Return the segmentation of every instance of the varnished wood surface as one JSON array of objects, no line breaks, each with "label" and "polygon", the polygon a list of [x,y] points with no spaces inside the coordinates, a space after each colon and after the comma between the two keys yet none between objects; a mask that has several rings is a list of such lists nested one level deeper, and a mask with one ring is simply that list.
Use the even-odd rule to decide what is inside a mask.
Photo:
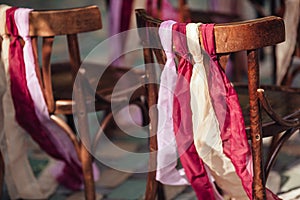
[{"label": "varnished wood surface", "polygon": [[90,7],[67,9],[61,10],[41,11],[32,11],[30,14],[30,36],[37,36],[46,37],[60,35],[75,34],[83,32],[93,31],[102,28],[101,15],[98,6],[88,6]]},{"label": "varnished wood surface", "polygon": [[[252,50],[279,43],[285,41],[284,27],[284,23],[282,18],[274,16],[270,16],[262,18],[251,20],[230,23],[216,24],[214,28],[216,47],[216,53],[220,54],[239,51],[244,50]],[[142,17],[147,20],[148,25],[154,27],[158,27],[162,21],[151,17],[146,14],[145,10],[139,9],[136,11],[137,15]]]},{"label": "varnished wood surface", "polygon": [[285,39],[284,23],[281,17],[270,16],[268,17],[240,22],[229,23],[221,24],[217,24],[214,28],[216,47],[216,53],[223,53],[234,52],[244,50],[251,50],[279,43],[284,41]]}]

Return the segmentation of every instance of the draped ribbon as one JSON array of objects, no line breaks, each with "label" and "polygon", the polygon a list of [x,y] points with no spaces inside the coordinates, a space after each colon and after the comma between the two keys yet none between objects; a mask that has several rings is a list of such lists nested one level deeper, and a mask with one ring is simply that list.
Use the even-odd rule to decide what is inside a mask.
[{"label": "draped ribbon", "polygon": [[196,149],[193,143],[193,135],[191,114],[190,101],[190,91],[189,86],[192,73],[192,65],[190,62],[189,55],[187,49],[185,33],[186,33],[186,25],[182,23],[178,23],[172,26],[174,31],[175,31],[173,37],[175,47],[180,56],[182,56],[179,62],[178,69],[178,77],[176,81],[175,91],[174,98],[173,119],[175,135],[181,162],[185,170],[186,175],[194,190],[196,194],[198,199],[215,199],[213,188],[207,175],[203,161],[199,157],[197,153]]},{"label": "draped ribbon", "polygon": [[[16,7],[7,11],[7,15],[6,18],[8,31],[12,38],[11,40],[9,54],[9,72],[11,80],[11,91],[13,99],[13,103],[16,111],[16,120],[47,153],[57,159],[64,161],[66,164],[63,171],[57,179],[62,184],[71,189],[80,189],[82,186],[82,171],[80,162],[73,152],[71,153],[72,149],[66,150],[70,145],[67,143],[71,143],[68,138],[64,141],[56,135],[59,133],[52,134],[48,128],[40,121],[36,113],[34,102],[27,87],[26,74],[25,66],[22,47],[18,37],[19,35],[14,18]],[[28,41],[28,26],[24,33],[22,33],[28,46],[25,46],[26,49],[30,48]],[[26,64],[33,63],[26,58]],[[19,15],[24,17],[21,10]],[[27,13],[27,21],[28,19],[28,10],[24,13]],[[19,25],[24,22],[19,21]],[[29,54],[24,54],[29,57]]]},{"label": "draped ribbon", "polygon": [[[217,119],[218,119],[220,128],[224,154],[230,159],[234,166],[237,174],[240,178],[245,191],[247,194],[249,199],[252,199],[253,168],[251,152],[246,135],[244,121],[237,94],[218,62],[215,49],[214,36],[214,24],[205,24],[201,26],[201,31],[204,48],[211,58],[210,64],[208,65],[209,69],[206,68],[210,95],[212,99],[212,104],[214,108]],[[267,200],[280,199],[267,189]]]},{"label": "draped ribbon", "polygon": [[215,51],[214,36],[213,28],[215,24],[205,24],[201,26],[201,30],[204,48],[212,59],[210,63],[210,71],[208,75],[208,79],[211,98],[213,99],[212,103],[220,126],[223,149],[224,154],[231,160],[239,177],[241,178],[243,186],[249,198],[252,198],[252,160],[251,153],[246,135],[244,121],[237,95],[232,85],[219,65]]},{"label": "draped ribbon", "polygon": [[179,171],[176,169],[177,163],[177,150],[175,137],[173,127],[173,121],[172,117],[173,109],[173,98],[175,85],[177,77],[176,65],[174,60],[175,56],[172,49],[172,27],[176,22],[171,20],[162,22],[159,28],[159,34],[162,45],[167,59],[164,68],[161,73],[160,84],[157,107],[158,111],[158,117],[157,140],[158,145],[157,158],[157,166],[156,179],[164,184],[173,185],[184,185],[189,184],[184,175],[183,170]]},{"label": "draped ribbon", "polygon": [[221,136],[219,125],[214,109],[211,102],[205,69],[203,60],[203,56],[199,41],[199,29],[198,24],[191,23],[187,25],[187,41],[189,50],[193,57],[195,63],[193,67],[193,72],[190,85],[191,95],[191,107],[193,115],[192,115],[194,138],[194,143],[196,147],[198,154],[209,169],[217,184],[222,190],[226,194],[232,198],[237,199],[247,199],[247,196],[243,189],[240,178],[236,175],[235,169],[231,161],[223,152]]},{"label": "draped ribbon", "polygon": [[[35,61],[32,49],[31,39],[29,36],[29,13],[32,9],[28,9],[18,8],[15,13],[15,20],[18,30],[19,34],[25,42],[23,49],[23,53],[25,66],[26,77],[27,87],[29,91],[31,97],[34,103],[35,113],[37,117],[41,123],[56,139],[55,139],[57,143],[55,144],[56,148],[60,148],[64,151],[64,155],[70,156],[70,159],[75,161],[78,166],[80,166],[80,162],[77,155],[73,144],[64,131],[50,118],[45,100],[37,77],[35,69]],[[66,181],[70,178],[68,173],[64,175],[62,170],[66,166],[55,167],[57,171],[53,174],[58,176],[59,179],[63,179],[62,183]],[[94,172],[96,169],[94,165]]]},{"label": "draped ribbon", "polygon": [[[27,137],[25,132],[15,120],[15,111],[11,95],[10,84],[10,77],[8,72],[9,68],[9,63],[8,59],[9,55],[9,46],[10,40],[5,30],[6,26],[6,11],[9,9],[16,9],[6,5],[0,5],[0,32],[2,40],[1,54],[0,79],[0,86],[1,94],[0,103],[1,117],[0,115],[1,135],[1,143],[0,147],[3,155],[5,167],[5,181],[10,198],[15,199],[23,198],[26,199],[35,199],[33,198],[43,199],[48,198],[55,188],[55,184],[50,190],[46,185],[44,188],[40,185],[40,181],[44,176],[41,175],[37,181],[32,171],[27,155]],[[5,93],[1,93],[3,89]]]}]

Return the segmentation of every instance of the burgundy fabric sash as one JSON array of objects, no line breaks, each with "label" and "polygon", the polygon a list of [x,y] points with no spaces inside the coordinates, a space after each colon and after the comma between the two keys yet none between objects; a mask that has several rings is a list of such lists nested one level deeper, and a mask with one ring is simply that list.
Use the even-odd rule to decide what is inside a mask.
[{"label": "burgundy fabric sash", "polygon": [[214,34],[213,30],[214,24],[204,24],[201,26],[201,30],[204,48],[210,56],[212,60],[210,63],[210,71],[211,73],[208,77],[210,92],[214,109],[219,122],[220,127],[224,153],[230,158],[238,174],[242,181],[243,186],[249,198],[252,198],[252,170],[247,170],[247,164],[250,168],[252,166],[251,157],[251,153],[246,135],[244,121],[238,98],[238,97],[232,85],[226,76],[223,70],[219,65],[215,51]]},{"label": "burgundy fabric sash", "polygon": [[64,147],[60,145],[62,141],[59,141],[41,124],[36,115],[33,101],[27,87],[25,69],[22,46],[19,40],[19,34],[14,19],[14,13],[17,8],[14,7],[7,10],[6,20],[8,31],[12,38],[10,45],[9,56],[9,72],[11,80],[11,91],[16,114],[16,120],[31,136],[41,147],[46,152],[54,158],[64,161],[66,165],[64,169],[64,173],[58,178],[58,181],[71,189],[80,189],[83,181],[81,165],[78,161],[74,159],[63,150]]},{"label": "burgundy fabric sash", "polygon": [[[236,91],[225,74],[218,62],[215,49],[214,30],[214,24],[202,24],[201,30],[204,48],[211,58],[209,69],[207,68],[209,88],[213,106],[220,125],[221,135],[223,146],[223,150],[226,156],[230,158],[235,168],[238,175],[241,179],[244,188],[249,198],[252,199],[252,189],[253,175],[251,150],[246,135],[244,120]],[[275,195],[271,191],[267,190],[267,199],[280,199]]]},{"label": "burgundy fabric sash", "polygon": [[213,189],[206,172],[205,167],[203,161],[199,157],[193,142],[192,118],[192,114],[190,106],[190,81],[192,74],[192,64],[191,64],[187,48],[186,39],[186,24],[182,23],[178,23],[173,25],[174,35],[174,43],[176,50],[182,58],[180,60],[178,67],[178,77],[176,83],[174,94],[174,106],[173,110],[174,130],[176,136],[176,140],[180,157],[181,163],[185,170],[186,175],[194,190],[196,194],[198,199],[208,200],[215,199]]}]

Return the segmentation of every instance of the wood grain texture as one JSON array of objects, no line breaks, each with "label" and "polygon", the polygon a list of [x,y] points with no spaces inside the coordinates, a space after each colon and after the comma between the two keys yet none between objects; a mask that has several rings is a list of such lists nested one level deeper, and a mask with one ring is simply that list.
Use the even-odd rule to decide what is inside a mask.
[{"label": "wood grain texture", "polygon": [[281,17],[270,16],[268,17],[240,22],[229,23],[223,24],[217,24],[214,28],[216,47],[216,53],[223,53],[234,52],[244,50],[250,50],[257,49],[262,47],[269,46],[285,41],[284,23]]},{"label": "wood grain texture", "polygon": [[102,28],[101,15],[98,6],[88,6],[90,7],[67,9],[62,10],[40,11],[32,11],[30,14],[30,36],[37,36],[46,37],[60,35],[75,34],[85,32],[94,31]]},{"label": "wood grain texture", "polygon": [[[285,31],[283,19],[279,17],[273,16],[263,18],[231,23],[216,24],[214,28],[216,49],[217,54],[231,53],[236,51],[249,50],[257,49],[262,47],[274,45],[284,41],[285,39]],[[147,21],[147,26],[154,27],[158,27],[162,21],[147,15],[145,11],[141,9],[137,9],[136,14],[138,18],[142,18]],[[137,19],[137,24],[143,25],[141,20]]]}]

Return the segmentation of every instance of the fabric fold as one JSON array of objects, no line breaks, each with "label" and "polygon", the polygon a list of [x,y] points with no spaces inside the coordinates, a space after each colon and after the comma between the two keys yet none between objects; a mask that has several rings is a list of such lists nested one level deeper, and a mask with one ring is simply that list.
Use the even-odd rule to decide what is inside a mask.
[{"label": "fabric fold", "polygon": [[5,181],[10,198],[15,199],[23,198],[26,199],[35,199],[33,198],[43,199],[47,198],[53,191],[43,191],[33,173],[27,157],[27,143],[28,137],[25,131],[15,120],[15,111],[11,95],[9,69],[9,63],[8,59],[9,55],[9,46],[10,40],[5,30],[6,24],[6,12],[10,9],[14,10],[16,9],[6,5],[0,5],[0,33],[2,38],[1,57],[1,63],[4,64],[0,66],[1,70],[0,77],[1,81],[0,85],[1,91],[4,90],[3,96],[0,100],[0,110],[2,109],[1,115],[1,120],[3,120],[0,124],[4,126],[1,129],[1,143],[0,147],[2,152],[5,166]]},{"label": "fabric fold", "polygon": [[[219,64],[217,59],[214,35],[214,24],[203,24],[201,27],[201,31],[204,48],[210,57],[207,62],[206,69],[208,84],[214,110],[219,123],[224,154],[230,159],[234,166],[237,174],[240,178],[245,191],[247,194],[249,199],[252,199],[253,168],[252,156],[249,143],[248,142],[246,134],[244,120],[236,91],[225,74],[225,73]],[[268,200],[280,199],[268,189],[266,191]]]},{"label": "fabric fold", "polygon": [[208,55],[202,53],[199,41],[199,24],[191,23],[187,25],[187,42],[189,51],[192,55],[194,61],[193,72],[190,85],[191,97],[191,104],[192,116],[194,139],[194,143],[197,150],[198,154],[209,169],[217,184],[225,194],[235,199],[247,199],[247,196],[242,186],[240,178],[236,175],[235,169],[231,161],[223,152],[221,134],[218,121],[213,107],[211,101],[203,59],[203,57]]},{"label": "fabric fold", "polygon": [[[66,133],[50,118],[45,100],[37,77],[35,69],[35,61],[32,48],[31,39],[29,36],[29,14],[32,9],[20,8],[15,11],[15,21],[18,31],[19,35],[21,36],[25,43],[23,47],[23,53],[25,68],[25,75],[27,87],[31,98],[33,102],[34,110],[38,120],[46,130],[53,138],[51,142],[54,148],[58,148],[63,152],[64,158],[70,165],[73,161],[76,167],[80,167],[81,165],[75,150],[74,146],[71,141],[68,137]],[[66,182],[70,179],[77,176],[81,179],[81,173],[77,170],[80,174],[73,174],[65,173],[64,171],[56,172],[56,174],[59,174],[58,180],[60,178],[62,183]],[[38,142],[47,153],[47,148],[53,148],[52,146],[42,146],[46,144]],[[69,170],[75,170],[70,168]],[[47,137],[50,139],[52,137]]]},{"label": "fabric fold", "polygon": [[167,60],[165,65],[161,73],[157,107],[158,111],[158,117],[157,140],[158,145],[157,158],[157,166],[156,179],[164,184],[173,185],[185,185],[189,184],[185,176],[184,171],[180,171],[176,169],[178,156],[176,142],[173,127],[173,120],[172,116],[173,110],[173,98],[175,85],[177,77],[176,65],[174,60],[175,56],[172,49],[172,26],[177,22],[170,20],[161,23],[159,28],[159,32],[160,40],[166,55]]},{"label": "fabric fold", "polygon": [[[30,135],[40,146],[43,150],[56,159],[64,161],[65,166],[57,179],[60,183],[71,189],[77,190],[82,188],[83,182],[81,164],[75,152],[76,152],[70,140],[62,130],[55,124],[50,119],[45,106],[36,76],[33,74],[34,68],[34,61],[31,46],[29,42],[30,40],[28,36],[29,26],[29,10],[25,9],[18,10],[14,9],[7,12],[6,23],[8,31],[11,36],[9,55],[9,73],[11,81],[10,87],[14,106],[16,111],[16,120]],[[25,53],[19,40],[19,27],[21,35],[24,39],[25,43]],[[28,82],[25,78],[29,78]],[[15,19],[15,13],[16,15],[16,22]]]},{"label": "fabric fold", "polygon": [[190,62],[190,54],[188,53],[186,41],[186,24],[182,23],[178,23],[173,25],[173,38],[175,49],[181,57],[178,66],[178,75],[174,92],[173,113],[173,118],[174,128],[178,150],[180,156],[180,160],[185,170],[186,175],[194,190],[198,199],[208,200],[211,199],[215,199],[214,190],[207,173],[203,161],[199,157],[193,142],[193,138],[192,121],[190,103],[190,91],[189,86],[192,73],[192,65]]}]

